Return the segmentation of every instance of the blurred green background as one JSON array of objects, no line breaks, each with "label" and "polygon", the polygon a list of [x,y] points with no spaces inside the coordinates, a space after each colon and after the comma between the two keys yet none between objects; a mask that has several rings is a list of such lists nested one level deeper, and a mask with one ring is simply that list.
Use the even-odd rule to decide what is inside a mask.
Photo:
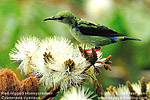
[{"label": "blurred green background", "polygon": [[126,81],[129,80],[132,82],[137,82],[141,76],[145,76],[149,81],[150,79],[150,36],[150,0],[42,0],[1,0],[0,3],[0,68],[9,68],[16,72],[20,79],[23,79],[25,77],[22,73],[21,75],[19,70],[16,70],[19,63],[14,62],[9,59],[9,54],[10,50],[14,47],[15,42],[23,36],[29,36],[27,35],[35,36],[41,38],[52,36],[62,36],[69,39],[74,43],[78,43],[70,34],[67,28],[64,24],[52,21],[42,22],[43,19],[54,15],[60,11],[67,10],[71,11],[80,17],[89,20],[96,22],[109,27],[123,34],[127,35],[131,37],[138,38],[142,40],[141,42],[133,41],[129,41],[117,43],[102,47],[101,51],[103,52],[103,57],[107,57],[108,55],[112,55],[112,60],[113,62],[112,67],[112,71],[105,71],[104,68],[101,68],[102,74],[98,76],[99,82],[103,85],[104,89],[110,85],[118,86],[118,84],[125,84]]}]

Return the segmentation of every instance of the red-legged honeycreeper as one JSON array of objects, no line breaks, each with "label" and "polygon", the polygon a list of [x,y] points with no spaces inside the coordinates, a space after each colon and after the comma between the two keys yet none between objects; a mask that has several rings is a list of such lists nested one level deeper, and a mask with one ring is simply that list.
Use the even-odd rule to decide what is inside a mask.
[{"label": "red-legged honeycreeper", "polygon": [[133,40],[141,41],[140,39],[132,38],[125,35],[119,33],[105,26],[101,25],[98,24],[93,22],[82,19],[77,17],[72,13],[68,11],[64,11],[57,13],[56,16],[53,16],[45,19],[42,21],[53,20],[54,20],[67,24],[73,37],[78,41],[82,43],[84,43],[89,44],[95,46],[96,49],[100,49],[101,46],[103,46],[120,41]]}]

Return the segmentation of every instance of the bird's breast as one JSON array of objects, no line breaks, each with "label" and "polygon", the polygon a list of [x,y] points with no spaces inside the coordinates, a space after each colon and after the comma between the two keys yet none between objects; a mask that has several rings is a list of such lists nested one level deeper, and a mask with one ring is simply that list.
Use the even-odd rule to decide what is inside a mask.
[{"label": "bird's breast", "polygon": [[75,39],[80,42],[84,42],[83,39],[84,41],[85,37],[77,28],[69,28],[70,32]]}]

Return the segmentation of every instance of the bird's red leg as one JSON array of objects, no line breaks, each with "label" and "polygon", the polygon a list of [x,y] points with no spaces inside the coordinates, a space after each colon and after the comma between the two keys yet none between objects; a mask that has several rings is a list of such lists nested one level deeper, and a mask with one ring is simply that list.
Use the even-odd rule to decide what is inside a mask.
[{"label": "bird's red leg", "polygon": [[96,51],[96,52],[101,50],[101,48],[98,48],[94,50]]},{"label": "bird's red leg", "polygon": [[[84,49],[86,50],[88,54],[92,54],[92,49]],[[95,50],[96,52],[100,51],[101,48],[96,48]]]}]

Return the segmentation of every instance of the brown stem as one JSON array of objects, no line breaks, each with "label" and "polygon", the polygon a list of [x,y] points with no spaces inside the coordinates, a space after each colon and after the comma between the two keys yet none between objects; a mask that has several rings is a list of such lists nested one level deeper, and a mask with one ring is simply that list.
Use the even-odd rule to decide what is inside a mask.
[{"label": "brown stem", "polygon": [[84,74],[92,65],[91,63],[90,65],[86,67],[86,69],[80,74]]},{"label": "brown stem", "polygon": [[42,97],[40,100],[46,100],[52,98],[54,98],[60,90],[60,85],[57,86],[57,87],[53,89]]},{"label": "brown stem", "polygon": [[99,84],[98,80],[92,76],[93,75],[87,74],[94,80],[93,83],[93,88],[95,88],[96,93],[99,97],[104,96],[104,92],[103,88],[101,84]]}]

